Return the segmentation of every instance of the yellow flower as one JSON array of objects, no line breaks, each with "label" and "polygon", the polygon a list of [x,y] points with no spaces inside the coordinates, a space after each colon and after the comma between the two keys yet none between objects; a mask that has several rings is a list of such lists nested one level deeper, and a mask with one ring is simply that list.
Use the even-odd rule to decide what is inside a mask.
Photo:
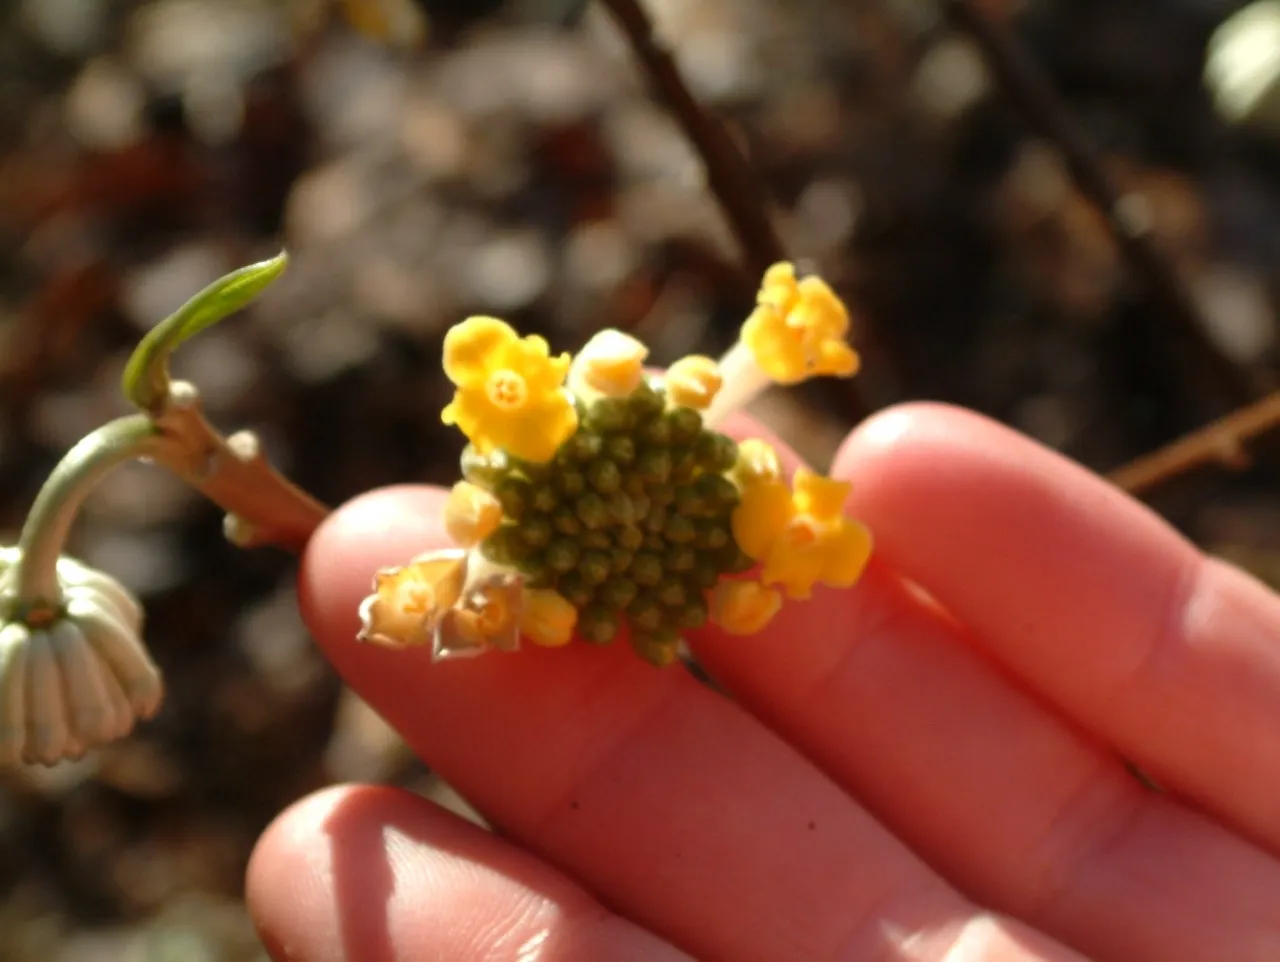
[{"label": "yellow flower", "polygon": [[741,328],[741,342],[747,346],[759,367],[771,378],[780,384],[793,384],[818,375],[851,377],[859,368],[859,356],[845,340],[849,327],[849,315],[843,303],[820,277],[810,276],[797,282],[793,265],[786,262],[773,265],[766,273],[757,298],[757,306]]},{"label": "yellow flower", "polygon": [[669,399],[676,405],[703,411],[709,406],[722,385],[722,376],[717,362],[707,356],[691,355],[676,361],[668,370],[664,379]]},{"label": "yellow flower", "polygon": [[521,633],[535,644],[547,647],[558,647],[568,644],[572,638],[578,615],[577,609],[566,599],[555,591],[547,589],[527,589],[524,591],[520,627]]},{"label": "yellow flower", "polygon": [[456,424],[483,455],[500,448],[513,456],[540,463],[551,460],[560,444],[578,428],[576,410],[563,386],[570,362],[567,353],[552,359],[546,341],[534,335],[521,339],[509,325],[492,317],[472,317],[453,327],[446,336],[444,346],[444,371],[457,388],[452,402],[441,413],[445,424]]},{"label": "yellow flower", "polygon": [[815,582],[835,587],[849,587],[858,580],[870,555],[872,542],[869,530],[858,521],[844,517],[841,513],[851,485],[825,478],[802,467],[796,473],[793,493],[779,480],[766,478],[744,485],[741,502],[732,516],[733,533],[742,551],[763,564],[760,580],[766,585],[779,584],[792,599],[808,599]]},{"label": "yellow flower", "polygon": [[629,395],[638,387],[643,376],[643,363],[649,353],[647,347],[637,339],[621,331],[606,329],[594,335],[573,360],[569,375],[570,389],[579,394],[590,391],[611,397],[621,397]]},{"label": "yellow flower", "polygon": [[458,599],[464,586],[467,563],[466,552],[451,550],[429,554],[405,566],[382,569],[375,574],[374,593],[365,598],[359,609],[362,625],[358,639],[394,648],[422,645],[430,641],[437,622]]},{"label": "yellow flower", "polygon": [[745,635],[754,634],[762,630],[780,610],[782,603],[781,593],[756,581],[736,580],[721,582],[712,592],[710,602],[710,620],[730,634]]},{"label": "yellow flower", "polygon": [[444,511],[445,529],[458,547],[469,548],[480,543],[499,526],[503,514],[501,504],[493,495],[476,485],[464,481],[454,484],[447,499]]},{"label": "yellow flower", "polygon": [[738,446],[738,458],[730,477],[741,487],[764,481],[782,481],[782,464],[775,450],[766,442],[760,439],[752,438],[741,441]]}]

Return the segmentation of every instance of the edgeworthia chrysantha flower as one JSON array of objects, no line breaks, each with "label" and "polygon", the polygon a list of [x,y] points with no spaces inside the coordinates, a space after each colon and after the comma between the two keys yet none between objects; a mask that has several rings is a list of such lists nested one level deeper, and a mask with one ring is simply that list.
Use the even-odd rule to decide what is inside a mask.
[{"label": "edgeworthia chrysantha flower", "polygon": [[712,622],[728,633],[753,634],[763,629],[788,600],[808,598],[814,585],[852,586],[872,550],[869,531],[842,513],[849,486],[802,469],[791,484],[776,453],[760,439],[739,444],[714,428],[771,384],[794,384],[814,376],[853,376],[859,357],[846,341],[851,319],[839,297],[815,275],[799,279],[791,264],[778,264],[767,272],[738,342],[721,360],[694,355],[677,360],[661,377],[644,372],[648,349],[632,335],[607,329],[594,336],[576,357],[554,356],[542,338],[523,337],[498,318],[472,317],[455,326],[444,340],[444,369],[457,391],[442,415],[471,441],[462,457],[463,480],[453,487],[445,506],[445,527],[456,546],[377,572],[372,593],[361,606],[361,639],[392,648],[428,646],[436,659],[515,649],[521,637],[543,647],[561,647],[577,639],[602,646],[624,637],[641,657],[661,666],[677,660],[684,633]]},{"label": "edgeworthia chrysantha flower", "polygon": [[25,620],[15,608],[14,577],[22,556],[17,548],[0,548],[0,606],[5,612],[0,634],[0,766],[22,761],[52,765],[65,758],[80,758],[88,749],[106,744],[129,734],[137,720],[152,717],[159,708],[163,695],[162,677],[140,638],[142,611],[136,599],[112,578],[68,558],[59,558],[55,567],[61,602],[48,618]]}]

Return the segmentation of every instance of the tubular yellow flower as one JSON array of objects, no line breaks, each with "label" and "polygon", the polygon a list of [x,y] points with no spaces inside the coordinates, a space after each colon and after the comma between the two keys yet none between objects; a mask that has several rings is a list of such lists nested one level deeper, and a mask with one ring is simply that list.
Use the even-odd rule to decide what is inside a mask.
[{"label": "tubular yellow flower", "polygon": [[743,551],[754,559],[763,562],[761,580],[765,585],[780,584],[791,599],[808,599],[816,582],[836,587],[850,587],[860,576],[871,553],[871,534],[865,526],[841,513],[851,485],[823,477],[802,467],[796,473],[793,492],[788,493],[781,481],[766,479],[746,484],[732,520],[734,535]]},{"label": "tubular yellow flower", "polygon": [[711,593],[710,620],[730,634],[747,635],[756,633],[763,629],[781,609],[783,599],[778,591],[755,581],[739,580],[722,582]]},{"label": "tubular yellow flower", "polygon": [[757,306],[741,328],[741,342],[748,347],[759,367],[779,384],[793,384],[818,375],[849,377],[857,372],[860,358],[845,340],[849,327],[849,315],[843,303],[821,278],[812,275],[797,282],[793,265],[783,262],[772,266],[766,273],[757,300]]},{"label": "tubular yellow flower", "polygon": [[703,411],[711,404],[722,384],[722,376],[717,362],[709,357],[698,355],[691,355],[676,361],[668,370],[664,379],[669,399],[677,406],[687,407]]},{"label": "tubular yellow flower", "polygon": [[464,481],[455,484],[451,490],[444,509],[445,530],[459,547],[468,548],[476,546],[492,533],[500,524],[503,514],[501,505],[497,498],[477,485]]},{"label": "tubular yellow flower", "polygon": [[521,633],[533,643],[544,647],[560,647],[571,642],[579,613],[570,602],[557,592],[546,589],[526,589],[524,593],[520,627]]},{"label": "tubular yellow flower", "polygon": [[751,438],[738,443],[738,460],[731,473],[731,477],[739,486],[744,488],[761,481],[782,481],[782,469],[780,460],[774,448],[763,440]]},{"label": "tubular yellow flower", "polygon": [[638,387],[643,376],[643,364],[648,355],[648,349],[642,342],[628,334],[614,329],[606,329],[595,334],[573,360],[569,375],[570,390],[579,395],[594,393],[611,397],[627,396]]},{"label": "tubular yellow flower", "polygon": [[422,645],[431,641],[434,628],[445,612],[458,600],[465,582],[467,557],[464,551],[450,550],[426,555],[403,567],[382,569],[375,574],[374,593],[367,597],[359,608],[362,626],[358,639],[394,648]]},{"label": "tubular yellow flower", "polygon": [[552,359],[546,341],[534,335],[521,339],[511,327],[494,317],[472,317],[453,327],[446,336],[444,346],[444,371],[457,388],[452,402],[441,413],[445,424],[456,424],[483,455],[498,447],[513,456],[539,463],[552,459],[559,445],[577,429],[577,415],[571,399],[563,387],[570,361],[566,353]]}]

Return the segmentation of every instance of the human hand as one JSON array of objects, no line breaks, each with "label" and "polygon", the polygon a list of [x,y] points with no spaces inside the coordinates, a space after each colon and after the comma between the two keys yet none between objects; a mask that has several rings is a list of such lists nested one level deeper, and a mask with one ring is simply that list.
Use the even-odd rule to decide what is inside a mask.
[{"label": "human hand", "polygon": [[[851,510],[876,532],[876,554],[859,586],[788,605],[760,636],[727,637],[708,627],[690,640],[700,660],[737,700],[712,692],[683,671],[646,666],[623,644],[546,649],[433,665],[426,650],[395,653],[355,642],[357,606],[377,568],[441,544],[441,491],[410,486],[371,493],[340,509],[313,538],[300,575],[303,611],[318,641],[349,684],[398,728],[421,757],[482,811],[501,832],[491,836],[411,794],[379,787],[329,789],[287,810],[262,838],[248,872],[248,903],[275,958],[297,960],[444,960],[824,962],[830,960],[1276,962],[1280,948],[1280,599],[1242,573],[1206,558],[1150,512],[1091,474],[999,426],[956,409],[917,404],[880,414],[851,434],[831,474],[854,482]],[[1151,793],[1124,770],[1128,757],[1171,792]]]}]

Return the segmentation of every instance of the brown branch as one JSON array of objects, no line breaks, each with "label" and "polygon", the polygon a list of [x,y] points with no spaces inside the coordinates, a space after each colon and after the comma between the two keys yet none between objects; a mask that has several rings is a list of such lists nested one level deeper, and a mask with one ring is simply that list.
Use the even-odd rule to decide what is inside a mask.
[{"label": "brown branch", "polygon": [[758,277],[772,264],[786,259],[785,250],[773,226],[766,206],[764,189],[722,122],[701,106],[691,93],[672,56],[656,37],[653,23],[638,0],[601,0],[629,41],[657,96],[665,103],[701,157],[706,171],[707,181],[735,235],[752,272]]},{"label": "brown branch", "polygon": [[172,381],[162,409],[153,417],[160,434],[151,459],[165,466],[226,511],[225,528],[228,539],[240,547],[273,545],[300,553],[313,531],[327,515],[328,509],[274,470],[261,454],[256,434],[244,431],[225,438],[204,418],[196,388],[187,382]]},{"label": "brown branch", "polygon": [[1157,246],[1145,218],[1134,215],[1132,202],[1120,193],[1104,171],[1101,157],[1084,128],[1077,122],[1047,76],[1020,41],[1007,27],[988,16],[980,7],[978,0],[946,0],[946,10],[953,21],[973,38],[1004,91],[1034,130],[1057,146],[1079,191],[1099,210],[1117,246],[1171,326],[1202,360],[1219,393],[1232,403],[1246,403],[1254,398],[1235,367],[1207,336],[1208,326],[1174,266]]},{"label": "brown branch", "polygon": [[1280,392],[1275,392],[1145,456],[1140,457],[1116,470],[1108,476],[1111,481],[1130,494],[1140,495],[1162,483],[1201,465],[1215,463],[1237,470],[1248,466],[1250,462],[1245,446],[1246,442],[1280,425]]}]

